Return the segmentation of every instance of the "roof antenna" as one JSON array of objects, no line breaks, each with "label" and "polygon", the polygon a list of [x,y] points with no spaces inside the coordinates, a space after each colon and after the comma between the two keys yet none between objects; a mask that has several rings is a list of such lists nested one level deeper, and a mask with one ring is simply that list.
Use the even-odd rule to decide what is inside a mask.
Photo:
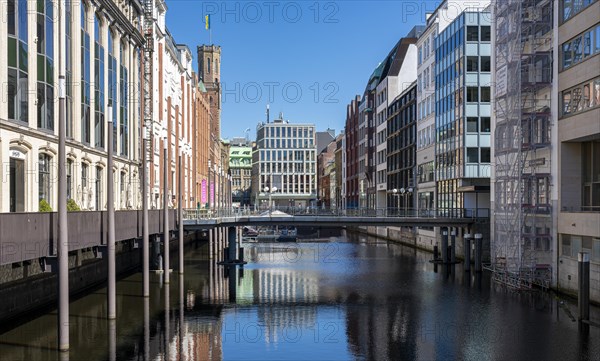
[{"label": "roof antenna", "polygon": [[267,104],[266,109],[266,113],[267,123],[269,123],[270,111],[270,106],[271,105]]}]

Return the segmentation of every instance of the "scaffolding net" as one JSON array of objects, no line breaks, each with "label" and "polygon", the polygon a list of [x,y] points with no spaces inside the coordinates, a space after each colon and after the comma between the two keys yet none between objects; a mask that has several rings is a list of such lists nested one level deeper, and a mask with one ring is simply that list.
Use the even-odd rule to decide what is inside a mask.
[{"label": "scaffolding net", "polygon": [[494,53],[496,76],[494,84],[495,106],[494,148],[495,168],[493,178],[494,191],[493,208],[491,263],[488,267],[492,272],[495,281],[516,289],[529,289],[536,285],[548,287],[551,281],[551,257],[553,220],[550,194],[553,180],[551,176],[551,139],[552,121],[551,106],[553,69],[552,60],[553,2],[549,0],[499,0],[494,3],[494,22],[495,40]]}]

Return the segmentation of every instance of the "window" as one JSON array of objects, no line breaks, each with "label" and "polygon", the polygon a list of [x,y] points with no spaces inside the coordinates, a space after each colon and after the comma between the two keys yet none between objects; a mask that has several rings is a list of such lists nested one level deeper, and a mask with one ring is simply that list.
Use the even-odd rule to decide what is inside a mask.
[{"label": "window", "polygon": [[582,202],[583,210],[594,211],[600,211],[600,141],[596,141],[592,142],[586,142],[582,143],[582,170],[583,188],[582,192],[583,198]]},{"label": "window", "polygon": [[483,72],[490,72],[491,70],[491,63],[490,56],[482,56],[481,59],[481,64],[480,71]]},{"label": "window", "polygon": [[51,188],[50,179],[50,171],[51,167],[50,163],[51,159],[50,156],[42,152],[39,156],[38,168],[39,176],[38,182],[39,196],[39,201],[44,200],[51,204],[51,198],[50,186]]},{"label": "window", "polygon": [[210,74],[211,70],[211,59],[209,58],[207,58],[207,73]]},{"label": "window", "polygon": [[481,102],[490,102],[491,100],[491,94],[490,87],[481,87]]},{"label": "window", "polygon": [[467,31],[466,35],[467,37],[467,41],[479,41],[479,30],[478,26],[467,26]]},{"label": "window", "polygon": [[477,72],[478,70],[479,57],[477,56],[468,56],[467,59],[467,65],[466,63],[467,72]]},{"label": "window", "polygon": [[468,117],[467,120],[467,132],[478,132],[478,125],[479,119],[476,117]]},{"label": "window", "polygon": [[483,42],[487,42],[491,41],[491,27],[489,26],[481,26],[481,41]]},{"label": "window", "polygon": [[491,159],[490,147],[484,147],[482,148],[481,149],[481,163],[490,163]]},{"label": "window", "polygon": [[104,96],[105,92],[104,79],[104,48],[102,45],[101,31],[102,23],[96,14],[94,19],[95,33],[95,76],[94,80],[95,90],[95,117],[94,121],[95,141],[94,145],[98,148],[104,148],[104,130],[105,126],[104,121]]},{"label": "window", "polygon": [[589,30],[562,44],[562,69],[564,70],[600,52],[600,23]]},{"label": "window", "polygon": [[65,36],[66,42],[65,46],[66,48],[66,57],[65,55],[66,66],[66,137],[71,139],[73,136],[73,84],[72,70],[73,66],[72,61],[73,52],[72,45],[72,31],[73,29],[71,24],[72,18],[71,8],[74,2],[65,2],[66,26],[66,32]]},{"label": "window", "polygon": [[563,10],[562,13],[562,22],[566,21],[570,19],[575,15],[583,10],[588,6],[597,0],[563,0],[562,3]]},{"label": "window", "polygon": [[27,0],[8,0],[7,6],[8,22],[8,47],[7,51],[8,59],[8,118],[12,120],[28,123],[28,42]]},{"label": "window", "polygon": [[108,104],[112,105],[112,111],[113,129],[107,129],[113,132],[113,152],[117,154],[118,131],[117,133],[118,121],[117,114],[119,109],[118,106],[117,95],[118,91],[117,84],[117,70],[116,59],[114,55],[114,42],[112,32],[109,28],[108,33],[108,50],[107,48],[108,55],[107,59],[108,63]]},{"label": "window", "polygon": [[120,67],[120,121],[119,125],[120,127],[120,143],[121,145],[120,154],[125,157],[129,156],[129,119],[128,115],[129,109],[128,93],[129,95],[128,82],[128,69],[125,61],[126,57],[125,46],[121,43],[120,50],[120,58],[121,62]]},{"label": "window", "polygon": [[478,163],[479,161],[479,149],[477,148],[467,148],[467,163]]},{"label": "window", "polygon": [[67,162],[66,174],[67,186],[67,200],[72,199],[72,193],[73,183],[72,179],[73,169],[73,161],[70,159],[68,159]]},{"label": "window", "polygon": [[467,92],[466,99],[467,97],[467,102],[477,102],[479,101],[478,92],[478,87],[467,87],[466,92]]},{"label": "window", "polygon": [[96,210],[101,210],[103,209],[102,200],[102,168],[98,166],[96,168],[95,193],[96,197]]},{"label": "window", "polygon": [[54,49],[53,36],[53,3],[49,0],[37,0],[37,60],[38,64],[37,69],[37,123],[38,129],[54,130],[54,97],[53,78],[54,72],[53,53]]},{"label": "window", "polygon": [[482,117],[480,118],[481,126],[480,125],[481,132],[488,132],[488,134],[491,130],[491,128],[490,126],[491,122],[490,117]]},{"label": "window", "polygon": [[600,106],[600,77],[598,77],[569,89],[562,92],[562,107],[561,105],[562,116],[570,115]]},{"label": "window", "polygon": [[90,85],[91,79],[90,38],[87,19],[87,6],[82,2],[81,5],[81,68],[82,72],[81,101],[81,142],[89,145],[91,141],[91,98]]}]

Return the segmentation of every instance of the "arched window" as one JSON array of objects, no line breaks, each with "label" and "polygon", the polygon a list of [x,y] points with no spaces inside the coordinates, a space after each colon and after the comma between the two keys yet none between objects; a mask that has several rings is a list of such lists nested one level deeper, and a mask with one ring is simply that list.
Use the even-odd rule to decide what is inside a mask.
[{"label": "arched window", "polygon": [[102,210],[103,208],[103,203],[102,199],[103,199],[102,189],[103,169],[101,166],[97,166],[96,169],[95,189],[96,201],[96,210]]}]

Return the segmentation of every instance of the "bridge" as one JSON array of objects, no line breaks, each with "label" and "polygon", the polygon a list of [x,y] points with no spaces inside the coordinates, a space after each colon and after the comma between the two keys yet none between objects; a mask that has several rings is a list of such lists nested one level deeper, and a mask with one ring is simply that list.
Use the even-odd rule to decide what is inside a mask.
[{"label": "bridge", "polygon": [[466,227],[485,220],[489,218],[489,209],[483,209],[450,209],[428,210],[399,209],[394,208],[386,209],[315,209],[280,208],[267,210],[218,210],[214,211],[190,209],[184,211],[183,222],[185,230],[190,231],[220,227],[243,226],[249,225],[254,226],[319,226],[324,227],[357,226],[430,227]]},{"label": "bridge", "polygon": [[[181,225],[186,233],[219,228],[249,226],[294,226],[299,227],[390,226],[469,227],[474,224],[486,220],[489,216],[488,209],[434,210],[423,211],[390,209],[286,209],[264,210],[233,210],[229,209],[211,210],[188,209],[183,211],[183,217],[180,222],[176,210],[169,210],[169,231],[174,235]],[[57,213],[11,213],[0,215],[0,266],[22,262],[56,257],[57,241]],[[87,212],[68,212],[69,240],[69,252],[89,249],[97,251],[107,244],[107,211],[89,211]],[[137,210],[115,212],[115,233],[117,242],[127,242],[132,247],[139,247],[139,241],[142,237],[142,212]],[[164,210],[150,210],[149,215],[149,231],[151,237],[162,237]]]}]

